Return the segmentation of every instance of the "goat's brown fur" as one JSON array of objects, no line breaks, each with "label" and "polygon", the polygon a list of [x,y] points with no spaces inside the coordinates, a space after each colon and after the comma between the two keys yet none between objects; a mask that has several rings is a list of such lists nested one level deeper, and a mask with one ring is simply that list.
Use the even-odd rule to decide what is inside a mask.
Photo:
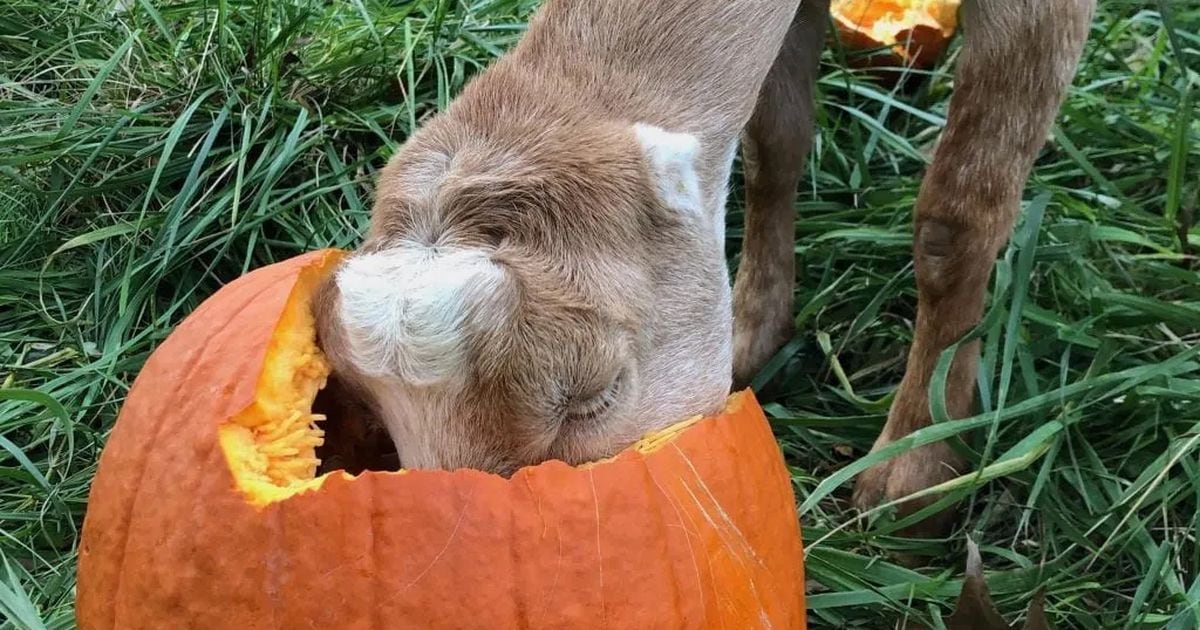
[{"label": "goat's brown fur", "polygon": [[[416,260],[434,275],[414,277],[424,301],[408,303],[402,286],[381,305],[372,303],[377,277],[354,289],[352,278],[327,283],[317,312],[321,340],[340,374],[364,391],[391,431],[406,467],[472,466],[502,472],[550,457],[576,462],[612,454],[649,430],[719,406],[732,381],[746,382],[792,333],[794,197],[811,142],[814,85],[829,0],[548,0],[516,47],[468,85],[452,105],[413,135],[380,176],[371,229],[357,257],[417,250]],[[962,21],[967,35],[945,130],[920,190],[913,228],[919,311],[906,372],[876,449],[930,423],[927,389],[937,355],[978,322],[994,257],[1009,236],[1026,179],[1076,68],[1095,0],[965,0]],[[962,473],[963,462],[943,443],[912,450],[868,470],[859,479],[854,496],[861,505],[896,499]],[[429,356],[434,376],[414,378],[409,368],[362,357],[363,341],[393,337],[371,327],[393,315],[416,338],[437,339],[452,357]],[[723,208],[732,151],[740,134],[746,170],[747,210],[745,249],[732,294],[723,261]],[[958,352],[947,386],[947,408],[954,417],[970,414],[978,348],[968,344]],[[463,306],[446,303],[432,286],[443,263],[447,268]],[[914,533],[937,533],[949,522],[945,517],[925,521]],[[602,410],[572,422],[571,408]]]}]

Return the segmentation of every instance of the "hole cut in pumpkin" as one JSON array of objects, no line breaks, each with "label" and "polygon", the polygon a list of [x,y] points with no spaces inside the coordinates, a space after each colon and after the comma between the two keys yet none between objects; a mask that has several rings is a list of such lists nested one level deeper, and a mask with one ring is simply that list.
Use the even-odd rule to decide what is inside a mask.
[{"label": "hole cut in pumpkin", "polygon": [[[365,405],[360,404],[333,372],[317,342],[315,320],[310,306],[318,284],[340,257],[331,257],[329,265],[314,265],[301,272],[271,337],[253,403],[218,427],[218,440],[237,486],[251,504],[261,507],[319,487],[332,473],[353,476],[369,471],[404,473],[393,443]],[[643,455],[656,451],[703,418],[699,414],[648,434],[628,448]],[[609,458],[579,465],[586,468],[613,460],[618,454]]]},{"label": "hole cut in pumpkin", "polygon": [[325,432],[323,444],[316,449],[316,455],[320,462],[317,471],[318,475],[338,470],[354,475],[369,471],[398,472],[402,467],[394,442],[374,413],[334,372],[329,376],[325,387],[319,390],[313,404],[314,416],[327,418],[319,421],[319,427]]}]

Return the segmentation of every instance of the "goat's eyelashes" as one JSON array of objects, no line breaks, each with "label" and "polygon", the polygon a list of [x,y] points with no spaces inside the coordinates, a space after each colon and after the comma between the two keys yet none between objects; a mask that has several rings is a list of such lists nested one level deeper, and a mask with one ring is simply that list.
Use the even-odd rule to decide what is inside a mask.
[{"label": "goat's eyelashes", "polygon": [[622,370],[603,390],[576,398],[570,402],[566,410],[566,420],[572,422],[584,422],[593,420],[600,417],[611,409],[619,399],[623,388],[626,372]]}]

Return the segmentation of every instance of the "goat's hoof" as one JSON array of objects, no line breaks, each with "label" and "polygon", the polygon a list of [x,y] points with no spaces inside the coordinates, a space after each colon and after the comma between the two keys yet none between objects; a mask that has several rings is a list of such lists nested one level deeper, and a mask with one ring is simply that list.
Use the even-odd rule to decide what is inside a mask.
[{"label": "goat's hoof", "polygon": [[[962,460],[947,443],[941,442],[915,448],[869,468],[858,476],[853,495],[853,502],[861,511],[904,498],[914,493],[930,488],[960,475],[964,467]],[[940,538],[948,535],[954,525],[956,511],[951,506],[897,531],[900,536],[919,538]],[[901,520],[936,502],[942,495],[931,495],[904,501],[896,506],[896,517]],[[872,452],[887,445],[880,440]]]}]

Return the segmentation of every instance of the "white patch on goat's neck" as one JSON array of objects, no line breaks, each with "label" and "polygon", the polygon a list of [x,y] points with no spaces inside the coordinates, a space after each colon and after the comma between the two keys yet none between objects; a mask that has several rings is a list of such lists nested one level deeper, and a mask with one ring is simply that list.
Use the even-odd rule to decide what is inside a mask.
[{"label": "white patch on goat's neck", "polygon": [[378,377],[397,377],[412,385],[429,385],[456,380],[466,374],[468,315],[484,315],[479,311],[502,306],[494,300],[504,279],[504,271],[491,260],[487,252],[475,249],[430,247],[418,244],[410,244],[350,258],[336,276],[340,297],[340,315],[346,330],[351,360],[367,375]]},{"label": "white patch on goat's neck", "polygon": [[660,200],[668,207],[701,215],[703,208],[697,166],[700,150],[699,140],[692,134],[671,132],[653,125],[638,123],[633,128],[649,165]]}]

